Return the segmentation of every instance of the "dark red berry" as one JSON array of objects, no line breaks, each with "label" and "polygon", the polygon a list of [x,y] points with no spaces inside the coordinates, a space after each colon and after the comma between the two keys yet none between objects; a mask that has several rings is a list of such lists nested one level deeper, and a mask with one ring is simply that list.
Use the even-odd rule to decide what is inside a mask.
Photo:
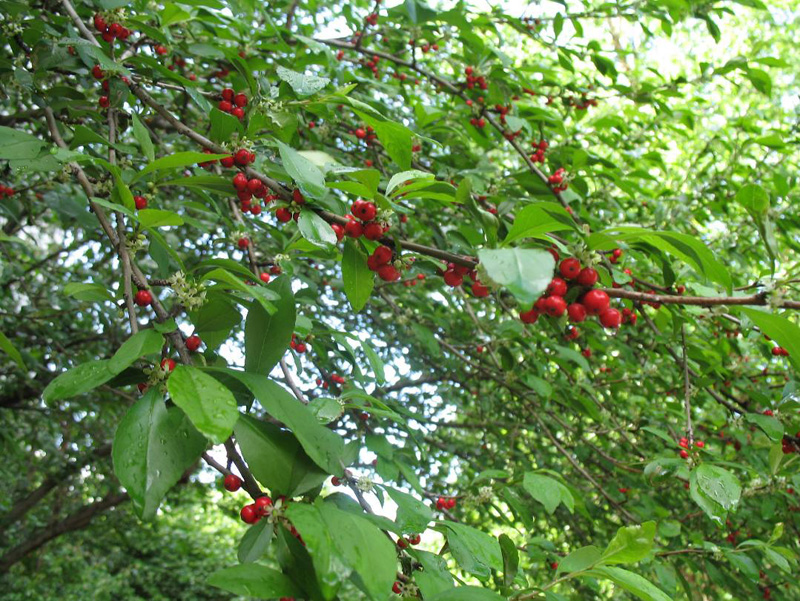
[{"label": "dark red berry", "polygon": [[142,307],[150,305],[152,303],[153,299],[151,292],[148,290],[140,290],[135,294],[134,301],[137,305]]},{"label": "dark red berry", "polygon": [[233,474],[227,474],[224,479],[224,488],[230,492],[234,492],[240,489],[242,485],[242,479],[237,476]]}]

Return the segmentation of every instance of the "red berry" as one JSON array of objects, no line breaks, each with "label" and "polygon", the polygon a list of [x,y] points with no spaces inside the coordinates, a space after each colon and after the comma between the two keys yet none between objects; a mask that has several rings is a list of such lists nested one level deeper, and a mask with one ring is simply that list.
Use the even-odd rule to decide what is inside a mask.
[{"label": "red berry", "polygon": [[682,459],[685,459],[689,457],[689,453],[685,450],[681,450],[679,454]]},{"label": "red berry", "polygon": [[581,268],[579,260],[575,258],[567,258],[562,261],[559,267],[559,271],[562,276],[567,279],[574,279],[579,275]]},{"label": "red berry", "polygon": [[529,324],[533,324],[537,321],[539,316],[539,312],[534,308],[526,312],[520,312],[520,318],[523,323]]},{"label": "red berry", "polygon": [[700,448],[704,448],[705,444],[704,441],[696,441],[695,443],[696,447]]},{"label": "red berry", "polygon": [[250,504],[243,507],[240,512],[241,519],[248,524],[252,524],[258,521],[259,517],[254,504]]},{"label": "red berry", "polygon": [[354,221],[349,221],[344,227],[345,234],[349,237],[356,238],[360,237],[363,233],[363,229],[362,225],[358,222]]},{"label": "red berry", "polygon": [[226,100],[223,100],[218,103],[218,109],[223,112],[228,113],[232,111],[233,108],[232,103]]},{"label": "red berry", "polygon": [[248,100],[245,94],[241,93],[235,95],[233,100],[234,104],[238,107],[244,107],[248,105]]},{"label": "red berry", "polygon": [[262,272],[259,276],[260,280],[265,283],[269,283],[269,282],[271,278],[270,274],[266,272]]},{"label": "red berry", "polygon": [[285,223],[292,219],[292,213],[287,207],[281,207],[276,210],[276,217],[280,223]]},{"label": "red berry", "polygon": [[445,283],[450,286],[455,287],[461,286],[463,283],[463,276],[456,272],[451,270],[446,270],[443,276]]},{"label": "red berry", "polygon": [[588,267],[581,269],[576,279],[577,283],[583,286],[590,287],[594,285],[598,280],[598,273],[595,269]]},{"label": "red berry", "polygon": [[104,32],[107,26],[105,21],[100,14],[95,14],[93,18],[93,22],[96,30],[101,33]]},{"label": "red berry", "polygon": [[138,195],[137,195],[133,197],[134,199],[135,206],[137,210],[142,210],[146,208],[147,206],[147,201],[145,197]]},{"label": "red berry", "polygon": [[224,88],[221,94],[223,99],[229,102],[233,102],[234,98],[234,91],[230,88]]},{"label": "red berry", "polygon": [[567,307],[567,311],[570,321],[576,323],[584,321],[587,317],[587,313],[586,309],[583,304],[579,303],[572,303]]},{"label": "red berry", "polygon": [[389,282],[399,280],[402,274],[391,264],[381,265],[377,270],[377,273],[380,278],[385,281]]},{"label": "red berry", "polygon": [[103,79],[105,77],[105,73],[99,65],[95,65],[92,69],[92,73],[93,77],[99,80],[99,79]]},{"label": "red berry", "polygon": [[387,246],[380,246],[371,254],[378,266],[386,264],[390,262],[393,254],[392,249]]},{"label": "red berry", "polygon": [[622,321],[622,315],[617,309],[611,308],[606,308],[599,316],[599,320],[602,325],[607,328],[613,328],[615,329],[619,327]]},{"label": "red berry", "polygon": [[99,106],[103,108],[108,108],[110,105],[110,100],[108,96],[102,95],[99,99]]},{"label": "red berry", "polygon": [[567,308],[567,302],[560,296],[547,296],[543,305],[546,313],[553,317],[559,317],[564,314]]},{"label": "red berry", "polygon": [[168,359],[163,359],[160,364],[162,369],[164,369],[169,372],[173,371],[174,370],[176,366],[176,362],[172,359],[170,358],[166,358]]},{"label": "red berry", "polygon": [[248,238],[244,237],[238,239],[237,244],[239,248],[243,250],[249,247],[250,242]]},{"label": "red berry", "polygon": [[138,290],[134,297],[134,301],[138,306],[142,307],[147,306],[151,304],[153,299],[150,290]]},{"label": "red berry", "polygon": [[255,178],[252,178],[247,181],[246,188],[250,193],[255,194],[263,185],[259,179]]},{"label": "red berry", "polygon": [[399,595],[402,591],[402,586],[400,582],[396,581],[395,581],[392,587],[392,592]]},{"label": "red berry", "polygon": [[366,138],[367,134],[367,132],[362,128],[357,128],[354,133],[355,135],[358,139],[362,139]]},{"label": "red berry", "polygon": [[244,112],[242,108],[238,107],[234,107],[231,111],[231,114],[240,120],[244,120]]},{"label": "red berry", "polygon": [[567,292],[567,282],[561,278],[555,277],[550,283],[547,288],[546,295],[563,297]]},{"label": "red berry", "polygon": [[261,496],[255,500],[255,505],[257,510],[261,513],[263,513],[264,509],[272,505],[272,501],[270,497],[266,496]]},{"label": "red berry", "polygon": [[248,180],[247,176],[243,173],[239,171],[232,179],[232,183],[234,187],[239,191],[246,191],[248,184]]},{"label": "red berry", "polygon": [[292,193],[293,199],[294,202],[301,205],[305,203],[305,199],[302,193],[299,189],[294,189]]},{"label": "red berry", "polygon": [[375,204],[371,202],[359,201],[355,201],[351,207],[351,211],[353,215],[366,222],[372,220],[376,217],[377,209]]},{"label": "red berry", "polygon": [[483,298],[489,296],[490,292],[489,288],[480,283],[480,282],[475,281],[472,286],[472,291],[473,295],[479,298]]},{"label": "red berry", "polygon": [[235,163],[240,166],[245,166],[251,162],[251,154],[248,150],[244,149],[240,149],[235,153],[234,158]]},{"label": "red berry", "polygon": [[595,289],[589,291],[583,296],[582,303],[589,315],[598,315],[608,308],[610,300],[608,296],[604,291]]},{"label": "red berry", "polygon": [[364,225],[363,230],[363,234],[367,239],[375,241],[381,239],[383,236],[384,231],[383,227],[379,224],[375,222],[371,222]]},{"label": "red berry", "polygon": [[201,338],[197,335],[193,335],[186,339],[186,347],[190,352],[194,352],[198,350],[202,343]]},{"label": "red berry", "polygon": [[230,492],[234,492],[238,490],[242,485],[242,479],[237,476],[233,474],[227,474],[224,479],[224,488]]},{"label": "red berry", "polygon": [[341,241],[345,235],[345,231],[344,227],[339,224],[333,223],[335,224],[331,224],[331,227],[336,235],[338,241]]}]

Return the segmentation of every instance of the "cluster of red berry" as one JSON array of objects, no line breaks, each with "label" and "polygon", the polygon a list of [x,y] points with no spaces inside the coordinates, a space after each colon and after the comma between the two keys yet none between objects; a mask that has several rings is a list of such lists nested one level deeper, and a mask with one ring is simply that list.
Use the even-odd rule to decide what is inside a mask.
[{"label": "cluster of red berry", "polygon": [[118,23],[115,22],[108,24],[106,18],[101,13],[95,13],[93,20],[94,26],[97,31],[101,33],[101,36],[104,41],[110,44],[117,38],[123,41],[128,39],[132,32],[128,29]]},{"label": "cluster of red berry", "polygon": [[467,89],[473,89],[477,86],[480,90],[488,90],[488,84],[485,77],[482,75],[474,75],[475,71],[473,67],[469,66],[465,68],[466,81],[466,85]]},{"label": "cluster of red berry", "polygon": [[451,497],[452,498],[441,497],[441,496],[436,499],[436,508],[439,510],[449,509],[453,509],[456,505],[456,499]]},{"label": "cluster of red berry", "polygon": [[376,272],[381,279],[388,282],[396,281],[400,279],[401,273],[392,262],[393,256],[393,252],[391,248],[387,246],[381,245],[376,248],[367,260],[367,265],[370,270]]},{"label": "cluster of red berry", "polygon": [[351,206],[351,214],[346,215],[349,221],[343,226],[337,224],[331,225],[340,241],[344,235],[353,238],[358,238],[363,236],[369,240],[375,241],[380,240],[389,228],[388,224],[383,223],[376,220],[377,214],[377,207],[373,202],[357,199]]},{"label": "cluster of red berry", "polygon": [[371,126],[367,126],[366,128],[360,127],[353,130],[352,129],[350,133],[360,140],[364,140],[367,145],[373,144],[377,137],[377,135],[374,130]]},{"label": "cluster of red berry", "polygon": [[800,432],[798,432],[794,439],[789,435],[784,435],[782,439],[782,450],[783,454],[790,454],[795,452],[800,453]]},{"label": "cluster of red berry", "polygon": [[446,284],[454,288],[462,285],[465,276],[469,276],[473,283],[471,287],[472,292],[476,297],[481,298],[487,297],[490,293],[489,288],[482,284],[479,279],[476,270],[462,265],[458,265],[452,262],[448,264],[447,269],[441,273]]},{"label": "cluster of red berry", "polygon": [[106,74],[98,64],[92,68],[92,76],[98,80],[102,80],[101,86],[102,88],[102,94],[97,102],[101,108],[109,108],[110,104],[110,100],[108,95],[110,88],[109,80],[106,78]]},{"label": "cluster of red berry", "polygon": [[255,524],[259,522],[261,518],[270,515],[272,508],[272,499],[266,496],[261,496],[254,501],[256,502],[243,506],[240,512],[240,516],[243,521],[248,524]]},{"label": "cluster of red berry", "polygon": [[300,354],[306,353],[308,349],[306,344],[304,340],[298,340],[297,336],[294,332],[291,337],[290,347],[295,351]]},{"label": "cluster of red berry", "polygon": [[368,15],[365,19],[365,23],[371,26],[375,26],[377,24],[379,16],[377,12]]},{"label": "cluster of red berry", "polygon": [[539,142],[531,142],[531,144],[536,150],[529,157],[532,162],[537,163],[544,163],[545,153],[549,146],[548,142],[544,140],[540,140]]},{"label": "cluster of red berry", "polygon": [[[678,444],[682,449],[679,454],[681,458],[686,459],[689,457],[689,440],[685,437],[680,437]],[[697,448],[704,448],[705,444],[703,440],[694,441]]]},{"label": "cluster of red berry", "polygon": [[373,55],[368,61],[366,58],[359,59],[359,64],[370,70],[373,74],[373,78],[379,78],[378,64],[380,59],[377,55]]},{"label": "cluster of red berry", "polygon": [[548,183],[551,185],[554,192],[560,192],[565,191],[568,187],[568,182],[564,180],[566,173],[565,169],[563,167],[559,167],[548,179]]},{"label": "cluster of red berry", "polygon": [[[531,324],[536,323],[540,314],[545,314],[555,318],[560,317],[566,312],[570,321],[576,323],[584,321],[589,316],[596,316],[604,327],[617,329],[623,322],[623,313],[609,306],[610,300],[608,294],[601,290],[592,288],[598,281],[598,272],[590,267],[582,268],[577,258],[566,258],[559,265],[560,277],[555,277],[548,286],[544,295],[538,299],[530,310],[520,313],[520,318],[524,323]],[[572,288],[577,288],[582,295],[580,300],[568,304],[565,298]],[[628,319],[634,323],[633,314],[628,312]],[[577,337],[574,330],[570,330],[572,339]],[[583,292],[586,287],[590,290]],[[554,250],[550,251],[557,256]]]},{"label": "cluster of red berry", "polygon": [[406,537],[399,537],[396,542],[397,547],[401,549],[405,549],[410,545],[418,545],[421,541],[421,534],[414,534]]},{"label": "cluster of red berry", "polygon": [[6,197],[10,197],[14,195],[16,191],[12,188],[2,185],[0,185],[0,198],[1,200],[4,196]]},{"label": "cluster of red berry", "polygon": [[789,356],[789,352],[785,349],[784,348],[779,346],[774,346],[771,350],[773,356]]},{"label": "cluster of red berry", "polygon": [[276,211],[276,218],[281,223],[286,223],[291,220],[297,221],[299,219],[300,211],[296,209],[306,203],[305,198],[299,189],[294,189],[292,193],[292,202],[287,206],[279,207]]},{"label": "cluster of red berry", "polygon": [[218,108],[220,111],[228,113],[236,117],[240,120],[243,120],[245,115],[244,110],[248,103],[248,97],[243,93],[234,93],[234,90],[230,88],[226,88],[221,92],[222,99],[218,104]]}]

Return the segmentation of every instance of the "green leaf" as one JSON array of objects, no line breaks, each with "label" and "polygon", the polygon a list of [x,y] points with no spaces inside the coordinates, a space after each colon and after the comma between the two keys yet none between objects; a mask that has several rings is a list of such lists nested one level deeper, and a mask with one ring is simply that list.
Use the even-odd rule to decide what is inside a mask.
[{"label": "green leaf", "polygon": [[282,495],[289,497],[297,496],[318,487],[329,475],[317,467],[304,451],[297,439],[292,433],[281,429],[273,424],[257,420],[247,415],[241,415],[235,426],[236,440],[248,465],[256,479],[268,488],[273,496]]},{"label": "green leaf", "polygon": [[273,569],[257,564],[249,563],[220,570],[214,573],[206,580],[207,584],[244,597],[273,600],[282,597],[302,597],[302,592],[285,575]]},{"label": "green leaf", "polygon": [[772,88],[772,80],[769,74],[765,70],[754,68],[749,68],[745,71],[745,75],[759,92],[763,93],[767,97],[771,96]]},{"label": "green leaf", "polygon": [[249,372],[267,375],[283,356],[290,343],[296,320],[295,300],[291,288],[291,280],[287,277],[280,277],[266,287],[280,297],[275,302],[276,311],[270,315],[260,304],[254,303],[250,306],[245,323],[245,370]]},{"label": "green leaf", "polygon": [[155,209],[143,209],[138,212],[138,220],[143,228],[147,228],[171,226],[179,226],[184,224],[184,220],[180,216],[173,212],[165,210]]},{"label": "green leaf", "polygon": [[16,362],[21,369],[27,368],[22,357],[22,356],[5,334],[0,331],[0,350],[4,351],[8,355]]},{"label": "green leaf", "polygon": [[377,118],[363,111],[355,110],[354,112],[368,125],[372,127],[390,158],[401,168],[405,170],[409,170],[411,165],[413,132],[401,124]]},{"label": "green leaf", "polygon": [[251,563],[260,559],[269,547],[271,543],[273,535],[273,524],[266,519],[262,519],[256,524],[250,527],[242,538],[237,551],[237,556],[240,563]]},{"label": "green leaf", "polygon": [[229,437],[239,416],[236,401],[231,391],[213,377],[194,367],[182,365],[178,365],[167,379],[167,388],[174,403],[183,409],[197,429],[214,442],[222,443]]},{"label": "green leaf", "polygon": [[366,304],[374,288],[374,275],[367,265],[367,258],[356,242],[348,238],[345,242],[342,259],[342,275],[345,293],[354,311],[359,312]]},{"label": "green leaf", "polygon": [[[317,571],[323,565],[329,566],[327,570],[334,570],[330,563],[337,561],[353,572],[352,579],[373,601],[385,601],[395,579],[397,567],[396,548],[377,527],[360,515],[339,509],[331,503],[319,500],[312,506],[289,505],[287,515],[297,528],[304,540],[313,538],[313,543],[307,540],[307,548],[313,559]],[[347,570],[338,567],[339,577],[347,577]]]},{"label": "green leaf", "polygon": [[93,302],[98,302],[113,301],[114,297],[109,292],[107,286],[101,284],[91,283],[86,283],[70,282],[64,286],[64,293],[77,299],[82,301]]},{"label": "green leaf", "polygon": [[602,243],[610,238],[617,241],[625,241],[632,242],[639,241],[647,243],[692,265],[697,272],[718,283],[730,290],[732,285],[731,276],[723,264],[717,260],[704,243],[690,235],[674,232],[649,230],[630,226],[621,226],[608,229],[590,236],[589,241],[590,248],[600,248],[608,250],[614,246],[613,241],[610,245]]},{"label": "green leaf", "polygon": [[644,578],[634,573],[621,568],[611,567],[599,567],[584,573],[584,576],[610,580],[616,585],[634,595],[644,601],[672,601],[672,599],[657,587]]},{"label": "green leaf", "polygon": [[553,514],[558,506],[563,503],[566,508],[573,513],[574,505],[574,499],[568,488],[559,481],[549,477],[531,472],[527,472],[524,476],[523,481],[523,487],[532,497],[543,505],[548,513]]},{"label": "green leaf", "polygon": [[789,352],[789,359],[796,371],[800,371],[800,328],[787,318],[775,313],[769,313],[755,308],[739,308],[741,312],[748,316],[753,323],[764,333]]},{"label": "green leaf", "polygon": [[169,490],[198,459],[206,446],[206,440],[192,425],[183,412],[175,406],[167,409],[162,396],[153,387],[147,394],[135,402],[117,427],[112,448],[112,457],[116,476],[129,493],[135,509],[142,519],[148,520],[154,517],[162,499]]},{"label": "green leaf", "polygon": [[38,138],[29,134],[8,127],[0,126],[0,159],[36,159],[46,144]]},{"label": "green leaf", "polygon": [[276,70],[278,77],[289,84],[294,91],[299,96],[309,96],[321,90],[330,83],[330,79],[325,77],[321,77],[314,75],[305,75],[278,65]]},{"label": "green leaf", "polygon": [[134,177],[134,182],[139,180],[145,175],[160,170],[174,169],[212,160],[224,158],[230,155],[224,154],[209,154],[193,151],[185,151],[172,154],[162,157],[150,163]]},{"label": "green leaf", "polygon": [[704,463],[690,472],[690,496],[707,515],[711,519],[722,526],[729,510],[735,509],[739,502],[742,490],[738,478],[723,468],[708,463]]},{"label": "green leaf", "polygon": [[412,170],[404,171],[393,175],[386,187],[385,194],[386,196],[390,196],[395,189],[400,187],[406,182],[410,180],[420,179],[427,180],[436,180],[433,173],[413,169]]},{"label": "green leaf", "polygon": [[278,310],[269,300],[276,300],[280,297],[268,287],[258,286],[249,286],[226,270],[221,268],[210,270],[200,281],[213,280],[224,283],[241,292],[249,298],[254,298],[261,306],[266,311],[272,315]]},{"label": "green leaf", "polygon": [[645,558],[652,548],[657,525],[653,520],[640,525],[628,526],[620,528],[603,553],[602,558],[604,564],[635,563]]},{"label": "green leaf", "polygon": [[[212,108],[209,115],[211,126],[209,136],[211,140],[219,144],[223,144],[229,142],[234,132],[238,132],[241,137],[244,133],[244,129],[240,120],[236,117],[230,114],[222,112],[217,108]],[[230,183],[228,185],[230,189]]]},{"label": "green leaf", "polygon": [[131,116],[134,136],[140,148],[147,159],[151,163],[155,160],[154,147],[148,130],[135,113],[131,113]]},{"label": "green leaf", "polygon": [[241,322],[242,316],[238,310],[230,303],[220,298],[210,298],[195,312],[191,313],[191,320],[195,327],[196,331],[211,350],[215,349],[230,336],[231,330]]},{"label": "green leaf", "polygon": [[411,495],[388,486],[383,488],[397,505],[397,513],[395,521],[400,529],[406,533],[421,533],[425,531],[428,525],[433,519],[433,514],[429,506]]},{"label": "green leaf", "polygon": [[602,554],[598,548],[590,545],[574,550],[562,560],[560,560],[558,565],[557,574],[561,574],[579,572],[585,571],[601,561]]},{"label": "green leaf", "polygon": [[498,540],[481,531],[466,525],[455,522],[441,522],[436,528],[445,534],[452,554],[457,563],[466,571],[481,580],[489,580],[492,570],[502,571],[503,567],[502,552]]},{"label": "green leaf", "polygon": [[342,470],[342,458],[344,454],[344,442],[338,434],[320,424],[309,408],[301,403],[280,386],[264,376],[228,369],[218,369],[220,372],[236,378],[247,386],[267,412],[292,430],[305,451],[315,463],[331,474],[340,474]]},{"label": "green leaf", "polygon": [[575,229],[575,222],[571,215],[562,207],[556,203],[544,203],[530,204],[517,213],[512,226],[503,242],[505,244],[524,238],[546,238],[547,233]]},{"label": "green leaf", "polygon": [[313,244],[320,247],[329,248],[335,245],[338,241],[337,237],[330,224],[323,219],[313,211],[307,210],[303,210],[298,219],[298,227],[304,238]]},{"label": "green leaf", "polygon": [[769,209],[770,201],[768,193],[762,186],[755,184],[747,184],[738,190],[735,197],[735,201],[742,205],[748,212],[755,214],[763,214]]},{"label": "green leaf", "polygon": [[431,597],[429,601],[504,601],[505,598],[490,590],[473,586],[463,586],[443,591],[436,595]]},{"label": "green leaf", "polygon": [[511,248],[513,249],[485,249],[478,252],[481,267],[486,273],[491,281],[508,289],[526,309],[542,294],[552,279],[555,267],[555,261],[553,257],[547,250],[533,249]]},{"label": "green leaf", "polygon": [[753,413],[746,413],[744,416],[747,421],[756,425],[774,442],[782,440],[784,433],[784,428],[781,421],[771,416]]},{"label": "green leaf", "polygon": [[120,373],[138,359],[143,356],[160,352],[164,343],[163,336],[153,329],[145,329],[132,336],[124,342],[107,364],[110,371],[114,373]]},{"label": "green leaf", "polygon": [[513,583],[519,568],[519,554],[516,546],[512,539],[507,534],[501,534],[498,539],[501,549],[503,561],[503,585],[509,588]]},{"label": "green leaf", "polygon": [[316,165],[293,149],[282,142],[278,141],[277,143],[284,168],[296,183],[304,195],[314,199],[320,199],[324,198],[327,192],[324,175]]},{"label": "green leaf", "polygon": [[422,565],[422,571],[415,572],[414,579],[426,599],[442,592],[451,590],[454,582],[452,576],[448,568],[447,561],[442,557],[436,554],[418,549],[410,548],[406,551]]},{"label": "green leaf", "polygon": [[108,360],[97,360],[79,365],[61,374],[49,383],[43,392],[43,399],[47,402],[60,400],[83,394],[103,384],[116,375],[108,367]]}]

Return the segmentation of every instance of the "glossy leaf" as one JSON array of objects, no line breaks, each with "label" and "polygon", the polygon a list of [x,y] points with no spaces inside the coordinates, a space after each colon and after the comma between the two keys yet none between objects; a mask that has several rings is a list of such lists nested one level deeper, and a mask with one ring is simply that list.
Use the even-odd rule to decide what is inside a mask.
[{"label": "glossy leaf", "polygon": [[214,442],[221,443],[229,437],[239,416],[236,401],[232,393],[216,379],[196,368],[185,365],[178,365],[167,379],[167,387],[171,400],[183,410],[198,430]]}]

